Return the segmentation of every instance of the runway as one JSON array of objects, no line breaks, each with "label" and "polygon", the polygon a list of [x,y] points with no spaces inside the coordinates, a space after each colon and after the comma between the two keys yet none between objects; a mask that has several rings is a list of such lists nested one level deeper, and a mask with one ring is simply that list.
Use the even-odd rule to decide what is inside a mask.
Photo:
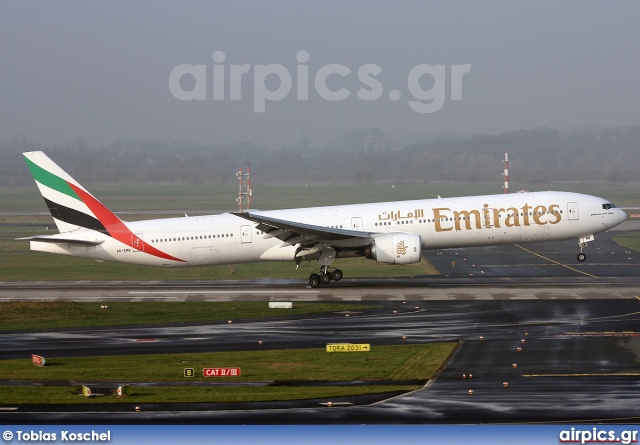
[{"label": "runway", "polygon": [[574,299],[634,298],[640,291],[640,277],[594,278],[589,279],[580,277],[566,278],[537,277],[532,279],[487,279],[477,280],[457,279],[453,282],[435,278],[373,279],[349,279],[318,289],[306,288],[304,280],[290,280],[286,282],[267,284],[256,282],[206,284],[202,287],[197,283],[119,283],[95,285],[73,282],[54,287],[47,283],[40,287],[17,285],[0,285],[0,301],[66,301],[93,302],[128,301],[132,302],[149,301],[368,301],[435,301],[537,299],[549,300]]},{"label": "runway", "polygon": [[606,233],[589,246],[587,264],[575,261],[575,242],[427,252],[426,257],[442,272],[442,276],[393,279],[348,279],[317,289],[307,288],[302,280],[203,283],[199,282],[175,283],[1,283],[0,301],[31,299],[93,301],[294,301],[378,301],[380,308],[351,313],[276,320],[201,323],[182,325],[54,330],[47,332],[9,332],[0,334],[0,358],[28,357],[35,348],[49,357],[199,351],[226,351],[256,349],[260,339],[269,348],[323,347],[330,342],[369,343],[379,345],[460,340],[460,346],[440,374],[423,389],[408,394],[334,399],[332,408],[323,399],[277,403],[144,405],[140,413],[125,405],[91,405],[89,413],[84,405],[50,407],[39,405],[14,407],[0,406],[0,423],[158,423],[285,424],[583,422],[637,423],[640,419],[640,278],[640,254],[618,247]]}]

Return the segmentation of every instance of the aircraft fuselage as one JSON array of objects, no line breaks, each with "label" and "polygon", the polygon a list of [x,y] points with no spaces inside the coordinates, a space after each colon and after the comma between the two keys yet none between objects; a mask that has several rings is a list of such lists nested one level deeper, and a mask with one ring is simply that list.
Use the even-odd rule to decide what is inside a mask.
[{"label": "aircraft fuselage", "polygon": [[[588,237],[616,226],[626,218],[626,214],[602,198],[569,192],[523,192],[510,194],[403,201],[252,212],[257,215],[328,228],[368,232],[372,241],[382,235],[401,232],[420,235],[421,249],[439,249],[575,239]],[[163,267],[183,267],[265,261],[294,261],[297,249],[296,245],[283,245],[282,241],[261,231],[258,224],[231,214],[159,219],[126,223],[126,227],[139,240],[130,242],[90,229],[81,229],[73,232],[74,237],[102,243],[87,246],[31,240],[31,250],[79,256],[97,260]],[[355,249],[352,240],[348,239],[331,244],[338,250]]]}]

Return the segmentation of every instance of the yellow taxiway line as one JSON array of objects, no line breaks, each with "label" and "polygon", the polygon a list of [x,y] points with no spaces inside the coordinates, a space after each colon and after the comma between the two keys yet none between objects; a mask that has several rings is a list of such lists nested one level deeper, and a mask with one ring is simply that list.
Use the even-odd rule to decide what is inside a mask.
[{"label": "yellow taxiway line", "polygon": [[523,247],[519,245],[515,244],[515,246],[529,253],[548,261],[555,264],[566,268],[584,275],[594,278],[598,278],[597,276],[584,272],[556,261],[534,252]]}]

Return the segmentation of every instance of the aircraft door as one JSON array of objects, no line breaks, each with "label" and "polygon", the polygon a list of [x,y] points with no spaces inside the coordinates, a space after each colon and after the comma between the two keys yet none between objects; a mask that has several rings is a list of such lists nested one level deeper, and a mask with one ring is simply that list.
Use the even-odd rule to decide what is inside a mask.
[{"label": "aircraft door", "polygon": [[362,231],[363,229],[363,221],[361,217],[352,217],[352,228],[353,230]]},{"label": "aircraft door", "polygon": [[248,225],[244,225],[240,227],[241,231],[241,243],[245,244],[246,243],[251,243],[252,241],[252,227]]},{"label": "aircraft door", "polygon": [[567,205],[568,220],[578,220],[579,218],[578,203],[576,202],[569,202]]}]

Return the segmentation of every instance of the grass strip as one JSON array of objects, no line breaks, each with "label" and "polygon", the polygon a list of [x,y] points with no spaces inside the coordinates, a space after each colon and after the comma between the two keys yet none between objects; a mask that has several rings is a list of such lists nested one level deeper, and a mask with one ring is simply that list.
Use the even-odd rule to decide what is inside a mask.
[{"label": "grass strip", "polygon": [[[390,379],[429,380],[455,347],[455,343],[372,345],[370,352],[330,353],[321,348],[194,353],[52,358],[47,360],[47,365],[41,368],[31,365],[31,356],[18,360],[0,360],[0,376],[6,380],[86,381],[113,381],[132,382],[157,381],[243,381],[269,381],[316,380],[335,381],[369,379]],[[206,367],[242,367],[241,377],[202,378],[202,370]],[[184,368],[195,368],[197,377],[184,378]]]},{"label": "grass strip", "polygon": [[640,251],[640,232],[629,232],[631,233],[626,233],[619,235],[613,237],[613,240],[618,244],[624,247],[638,251]]},{"label": "grass strip", "polygon": [[[55,302],[0,302],[0,331],[15,330],[32,330],[60,328],[115,326],[196,322],[294,316],[345,311],[362,311],[380,306],[355,302],[345,303],[295,302],[292,309],[268,309],[268,301],[260,302],[124,302],[91,303],[65,301]],[[105,303],[109,309],[101,308]]]},{"label": "grass strip", "polygon": [[[14,387],[0,386],[0,399],[3,404],[53,403],[110,402],[128,401],[137,403],[200,402],[228,402],[301,399],[410,390],[416,389],[420,385],[378,385],[345,387],[313,386],[312,381],[397,380],[428,380],[441,368],[455,348],[456,343],[435,343],[433,344],[372,346],[371,351],[364,353],[328,353],[323,349],[304,349],[144,355],[60,358],[47,360],[47,366],[40,368],[33,366],[29,359],[0,361],[0,375],[6,380],[30,380],[44,383],[44,387]],[[46,382],[62,382],[112,381],[130,384],[129,396],[122,399],[111,397],[85,399],[73,394],[72,387],[46,386]],[[310,381],[309,386],[219,386],[214,383],[222,382],[265,381],[285,382],[293,381]],[[148,381],[191,381],[196,380],[211,382],[211,386],[165,387],[160,386],[146,387],[135,385]],[[242,376],[206,378],[201,376],[204,367],[240,367]],[[184,368],[195,368],[197,377],[184,378]]]},{"label": "grass strip", "polygon": [[3,405],[38,404],[73,404],[134,403],[139,404],[150,403],[231,403],[300,400],[321,398],[328,399],[338,397],[393,392],[408,392],[421,388],[421,385],[372,385],[370,386],[336,387],[226,387],[222,386],[205,388],[147,387],[139,387],[131,388],[127,396],[119,398],[112,394],[106,394],[101,397],[94,397],[86,398],[73,393],[70,388],[56,387],[0,387],[0,400]]}]

